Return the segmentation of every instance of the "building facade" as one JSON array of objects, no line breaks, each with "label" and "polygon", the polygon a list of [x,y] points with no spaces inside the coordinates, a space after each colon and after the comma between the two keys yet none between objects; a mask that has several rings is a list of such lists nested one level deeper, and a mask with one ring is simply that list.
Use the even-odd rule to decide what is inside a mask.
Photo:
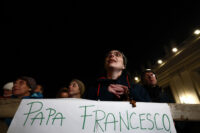
[{"label": "building facade", "polygon": [[158,66],[154,67],[153,69],[157,74],[158,80],[158,84],[163,88],[169,89],[170,88],[174,98],[175,102],[178,103],[199,104],[200,102],[200,36],[195,36],[184,42],[178,50],[177,52],[170,55],[163,60],[163,63]]}]

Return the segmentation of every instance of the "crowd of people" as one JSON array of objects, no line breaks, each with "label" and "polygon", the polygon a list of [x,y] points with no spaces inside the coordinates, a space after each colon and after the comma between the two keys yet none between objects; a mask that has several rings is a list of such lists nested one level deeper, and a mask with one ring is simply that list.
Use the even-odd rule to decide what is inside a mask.
[{"label": "crowd of people", "polygon": [[[164,102],[168,103],[173,101],[168,96],[164,89],[160,88],[157,84],[157,80],[156,75],[151,69],[146,69],[141,75],[141,84],[134,83],[130,75],[130,74],[126,68],[127,64],[127,59],[125,55],[121,51],[117,50],[112,50],[107,53],[105,57],[104,64],[105,71],[102,75],[102,77],[99,77],[90,87],[86,88],[83,82],[79,79],[72,79],[65,87],[61,87],[57,92],[55,98],[81,98],[93,100],[112,101],[132,100],[136,101],[147,102]],[[44,90],[43,85],[37,84],[36,80],[32,77],[24,76],[20,76],[14,81],[6,83],[3,87],[3,94],[0,98],[45,98],[43,95]]]},{"label": "crowd of people", "polygon": [[[146,69],[141,75],[141,83],[134,83],[130,75],[130,74],[126,68],[127,64],[127,59],[125,55],[121,51],[117,50],[112,50],[107,53],[105,57],[104,64],[105,71],[102,76],[97,79],[95,83],[94,83],[90,87],[86,88],[83,82],[79,79],[72,79],[69,84],[64,87],[61,87],[56,94],[55,98],[80,98],[93,100],[108,101],[135,101],[131,103],[135,105],[135,102],[152,102],[169,103],[173,101],[168,95],[164,89],[158,86],[157,81],[156,73],[150,69]],[[0,98],[18,98],[22,99],[35,98],[45,98],[43,95],[44,89],[41,84],[37,84],[36,80],[32,77],[24,76],[20,76],[14,81],[6,83],[3,87],[3,94]]]}]

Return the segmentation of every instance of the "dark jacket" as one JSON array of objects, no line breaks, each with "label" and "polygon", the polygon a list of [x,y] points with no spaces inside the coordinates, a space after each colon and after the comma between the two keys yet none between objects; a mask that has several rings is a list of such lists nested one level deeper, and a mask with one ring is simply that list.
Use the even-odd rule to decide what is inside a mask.
[{"label": "dark jacket", "polygon": [[131,97],[130,95],[130,97],[134,100],[138,102],[151,102],[151,99],[148,93],[145,88],[144,89],[141,85],[137,84],[133,84],[132,87],[131,91],[130,92]]},{"label": "dark jacket", "polygon": [[108,91],[108,86],[111,84],[119,84],[127,86],[130,92],[129,98],[133,99],[137,101],[141,101],[146,102],[144,101],[149,101],[148,95],[145,97],[141,97],[139,93],[146,93],[146,91],[142,87],[135,84],[133,84],[133,83],[128,72],[124,70],[122,73],[122,75],[117,79],[116,80],[106,79],[106,77],[100,77],[94,85],[86,90],[84,97],[86,99],[94,100],[109,101],[122,101],[127,99],[128,98],[124,95],[119,99],[113,94]]},{"label": "dark jacket", "polygon": [[[43,98],[43,94],[39,92],[33,92],[35,93],[31,93],[30,96],[25,96],[21,98],[23,99],[42,99]],[[15,96],[13,94],[11,98],[18,98]]]},{"label": "dark jacket", "polygon": [[148,94],[147,98],[148,97],[150,98],[150,102],[166,103],[172,103],[173,101],[171,97],[167,94],[167,92],[160,87],[158,86],[153,87],[147,86],[143,86],[143,87]]}]

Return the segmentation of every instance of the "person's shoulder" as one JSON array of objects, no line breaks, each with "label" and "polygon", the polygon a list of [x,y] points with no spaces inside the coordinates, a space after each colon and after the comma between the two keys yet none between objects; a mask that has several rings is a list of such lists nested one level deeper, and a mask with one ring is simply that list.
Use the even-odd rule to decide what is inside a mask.
[{"label": "person's shoulder", "polygon": [[132,85],[133,91],[133,92],[137,92],[141,94],[141,93],[144,94],[146,93],[146,89],[140,84],[139,83],[135,83]]},{"label": "person's shoulder", "polygon": [[154,87],[154,90],[161,93],[166,93],[164,89],[161,87],[157,85],[158,86]]},{"label": "person's shoulder", "polygon": [[105,78],[107,77],[102,76],[100,78],[99,76],[96,80],[97,83],[102,82],[103,82],[108,79]]},{"label": "person's shoulder", "polygon": [[142,85],[137,83],[138,84],[134,83],[133,86],[132,91],[131,89],[131,94],[133,97],[133,99],[137,100],[135,101],[146,102],[150,102],[151,100],[146,90],[145,91],[145,87],[144,89]]},{"label": "person's shoulder", "polygon": [[33,93],[30,97],[33,98],[43,98],[43,97],[42,93],[38,92]]},{"label": "person's shoulder", "polygon": [[133,83],[133,88],[140,89],[144,89],[144,88],[141,84]]}]

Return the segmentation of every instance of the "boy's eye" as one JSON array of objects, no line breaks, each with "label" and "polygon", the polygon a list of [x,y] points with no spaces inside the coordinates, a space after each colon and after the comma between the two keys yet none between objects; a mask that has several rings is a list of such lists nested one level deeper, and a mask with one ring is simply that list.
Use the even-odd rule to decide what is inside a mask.
[{"label": "boy's eye", "polygon": [[109,57],[112,55],[117,56],[115,57],[119,57],[123,55],[119,52],[111,52],[106,56]]},{"label": "boy's eye", "polygon": [[121,55],[121,53],[117,52],[115,52],[115,56],[120,57]]},{"label": "boy's eye", "polygon": [[119,53],[115,53],[115,54],[118,58],[120,55]]}]

